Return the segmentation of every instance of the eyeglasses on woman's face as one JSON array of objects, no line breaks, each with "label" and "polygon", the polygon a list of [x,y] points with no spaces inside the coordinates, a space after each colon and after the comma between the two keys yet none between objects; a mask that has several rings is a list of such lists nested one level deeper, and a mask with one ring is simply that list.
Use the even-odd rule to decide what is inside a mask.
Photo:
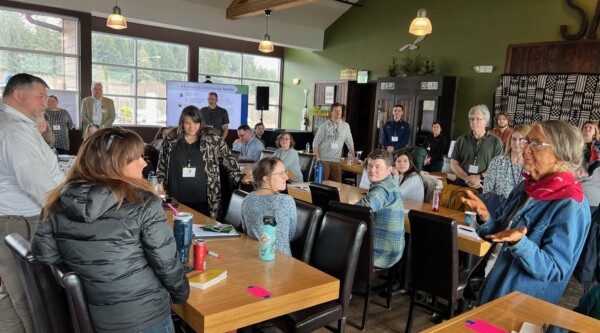
[{"label": "eyeglasses on woman's face", "polygon": [[275,176],[276,175],[282,177],[287,176],[287,175],[286,171],[281,171],[283,172],[272,173],[271,176]]},{"label": "eyeglasses on woman's face", "polygon": [[552,145],[545,143],[544,143],[537,141],[530,141],[524,138],[520,138],[522,139],[519,139],[519,146],[524,149],[528,146],[529,146],[531,150],[536,152],[540,151],[543,147],[551,147]]}]

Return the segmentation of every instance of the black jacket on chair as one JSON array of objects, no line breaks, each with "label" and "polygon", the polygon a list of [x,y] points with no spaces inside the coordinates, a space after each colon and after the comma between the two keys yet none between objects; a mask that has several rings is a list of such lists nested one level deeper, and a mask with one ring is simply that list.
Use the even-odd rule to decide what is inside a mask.
[{"label": "black jacket on chair", "polygon": [[144,203],[125,202],[117,209],[116,199],[105,187],[87,183],[75,183],[67,186],[62,193],[59,207],[45,220],[40,223],[32,243],[32,251],[37,260],[49,264],[64,261],[82,280],[88,303],[90,316],[96,332],[133,332],[146,328],[168,316],[170,312],[170,302],[181,303],[186,301],[189,295],[189,285],[178,257],[174,239],[165,217],[160,199],[149,192],[143,192]]}]

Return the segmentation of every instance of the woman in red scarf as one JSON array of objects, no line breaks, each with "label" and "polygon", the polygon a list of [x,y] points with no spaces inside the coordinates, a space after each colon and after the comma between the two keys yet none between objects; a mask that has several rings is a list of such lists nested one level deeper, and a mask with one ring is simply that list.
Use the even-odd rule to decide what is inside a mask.
[{"label": "woman in red scarf", "polygon": [[478,222],[486,222],[476,229],[481,238],[498,243],[492,248],[496,255],[491,256],[486,269],[486,277],[477,299],[477,304],[483,304],[514,291],[519,291],[553,303],[558,303],[571,276],[582,250],[591,222],[589,205],[583,194],[581,184],[575,180],[573,173],[581,164],[582,160],[583,137],[579,129],[562,121],[550,120],[533,125],[526,138],[520,140],[520,144],[523,149],[524,168],[529,174],[524,174],[525,180],[512,191],[508,198],[491,217],[485,206],[474,194],[463,201],[478,213]]}]

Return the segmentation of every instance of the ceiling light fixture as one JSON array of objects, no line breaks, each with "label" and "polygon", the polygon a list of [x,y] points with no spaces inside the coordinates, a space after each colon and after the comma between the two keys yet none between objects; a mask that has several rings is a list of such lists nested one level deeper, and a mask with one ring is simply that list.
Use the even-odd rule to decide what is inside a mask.
[{"label": "ceiling light fixture", "polygon": [[110,15],[107,20],[107,26],[113,29],[121,30],[122,29],[126,29],[127,27],[127,23],[123,15],[121,15],[121,10],[119,6],[118,7],[118,3],[116,0],[116,4],[113,8],[113,14]]},{"label": "ceiling light fixture", "polygon": [[264,40],[261,41],[258,48],[259,51],[265,53],[269,53],[274,51],[274,46],[270,39],[270,37],[268,33],[268,20],[271,13],[271,10],[265,10],[265,14],[267,18],[266,25],[266,32],[264,36]]},{"label": "ceiling light fixture", "polygon": [[412,22],[409,29],[409,33],[418,36],[422,36],[427,35],[432,33],[432,25],[430,21],[427,17],[427,13],[426,9],[422,8],[417,11],[417,16]]}]

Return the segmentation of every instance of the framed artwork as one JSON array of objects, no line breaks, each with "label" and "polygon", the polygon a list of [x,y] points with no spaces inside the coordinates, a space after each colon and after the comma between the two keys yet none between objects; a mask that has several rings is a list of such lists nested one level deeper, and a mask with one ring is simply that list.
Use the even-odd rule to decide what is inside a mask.
[{"label": "framed artwork", "polygon": [[335,86],[326,86],[325,89],[324,103],[327,104],[333,104],[335,100]]}]

